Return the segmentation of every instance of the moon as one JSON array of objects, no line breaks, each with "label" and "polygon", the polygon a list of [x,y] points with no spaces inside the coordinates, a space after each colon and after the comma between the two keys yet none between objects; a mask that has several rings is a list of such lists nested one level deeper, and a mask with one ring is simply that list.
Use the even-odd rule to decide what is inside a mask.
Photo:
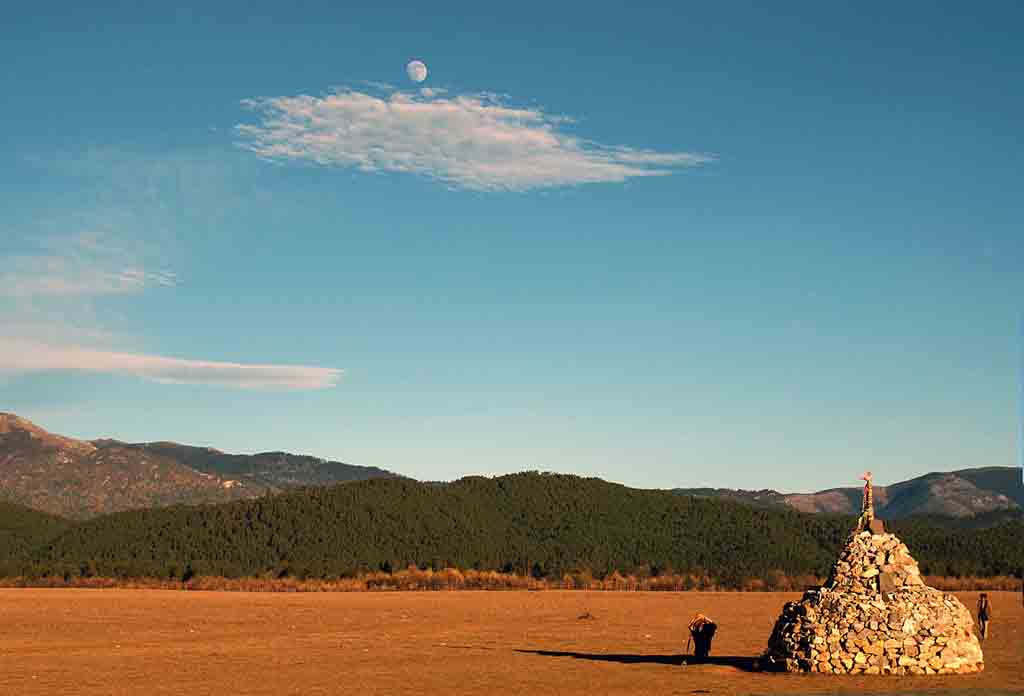
[{"label": "moon", "polygon": [[417,83],[423,82],[426,78],[428,73],[426,65],[422,61],[416,60],[412,60],[407,64],[406,69],[407,74],[410,80]]}]

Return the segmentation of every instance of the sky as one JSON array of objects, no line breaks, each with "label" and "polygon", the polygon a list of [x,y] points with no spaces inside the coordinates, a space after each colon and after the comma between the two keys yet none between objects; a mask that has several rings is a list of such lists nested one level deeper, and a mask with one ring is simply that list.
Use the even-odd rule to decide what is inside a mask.
[{"label": "sky", "polygon": [[[547,3],[350,6],[345,3],[181,3],[22,4],[0,25],[0,202],[0,406],[67,436],[135,441],[171,440],[237,452],[283,450],[384,468],[429,481],[536,469],[596,476],[638,487],[715,486],[805,491],[856,483],[865,468],[883,485],[931,471],[1019,464],[1024,269],[1023,8],[1017,3],[788,4],[785,9],[729,1],[708,6]],[[410,60],[425,62],[428,77],[417,84],[405,72]]]}]

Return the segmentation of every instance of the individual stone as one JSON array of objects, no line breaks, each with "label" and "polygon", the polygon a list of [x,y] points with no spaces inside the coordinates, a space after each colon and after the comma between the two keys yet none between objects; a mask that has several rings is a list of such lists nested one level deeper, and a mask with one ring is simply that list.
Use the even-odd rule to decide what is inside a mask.
[{"label": "individual stone", "polygon": [[888,571],[882,573],[879,577],[879,591],[886,595],[896,591],[898,587],[902,584],[902,579],[896,577],[892,571]]}]

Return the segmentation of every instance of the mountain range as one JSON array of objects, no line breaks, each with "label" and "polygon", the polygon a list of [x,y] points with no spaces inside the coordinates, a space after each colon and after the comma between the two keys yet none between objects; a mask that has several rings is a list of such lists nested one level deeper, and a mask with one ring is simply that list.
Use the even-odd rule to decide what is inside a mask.
[{"label": "mountain range", "polygon": [[[0,499],[69,519],[86,519],[112,512],[177,505],[211,504],[250,499],[301,487],[322,487],[347,482],[404,477],[388,470],[281,452],[234,454],[170,442],[128,443],[112,439],[80,440],[54,434],[12,413],[0,413]],[[876,513],[883,518],[931,517],[960,526],[990,526],[1004,521],[1024,518],[1024,493],[1020,469],[1011,467],[987,467],[932,473],[892,485],[875,487]],[[857,514],[861,503],[860,487],[830,489],[813,493],[783,493],[773,490],[750,491],[714,488],[675,488],[674,494],[703,498],[723,498],[755,507],[789,509],[807,513]]]},{"label": "mountain range", "polygon": [[[995,520],[1020,516],[1024,510],[1024,489],[1021,478],[1021,469],[1013,467],[983,467],[949,472],[934,472],[888,486],[874,486],[874,503],[877,516],[886,519],[898,519],[916,516],[942,517],[965,519],[982,518]],[[771,489],[751,491],[715,488],[674,489],[677,494],[716,498],[726,498],[758,507],[792,508],[800,512],[842,514],[859,514],[863,496],[861,486],[829,489],[813,493],[782,493]]]}]

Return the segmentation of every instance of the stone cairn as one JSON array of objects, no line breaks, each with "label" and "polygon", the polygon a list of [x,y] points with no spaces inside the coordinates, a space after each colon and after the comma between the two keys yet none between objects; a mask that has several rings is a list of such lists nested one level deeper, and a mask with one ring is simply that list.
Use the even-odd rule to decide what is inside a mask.
[{"label": "stone cairn", "polygon": [[974,620],[968,609],[955,597],[924,585],[918,566],[905,545],[894,534],[886,533],[880,520],[875,520],[871,496],[871,472],[864,475],[866,481],[863,511],[859,523],[834,566],[826,586],[806,591],[800,601],[787,603],[772,632],[762,663],[764,668],[796,672],[816,672],[846,674],[957,674],[977,672],[984,668],[982,649],[973,631]]}]

